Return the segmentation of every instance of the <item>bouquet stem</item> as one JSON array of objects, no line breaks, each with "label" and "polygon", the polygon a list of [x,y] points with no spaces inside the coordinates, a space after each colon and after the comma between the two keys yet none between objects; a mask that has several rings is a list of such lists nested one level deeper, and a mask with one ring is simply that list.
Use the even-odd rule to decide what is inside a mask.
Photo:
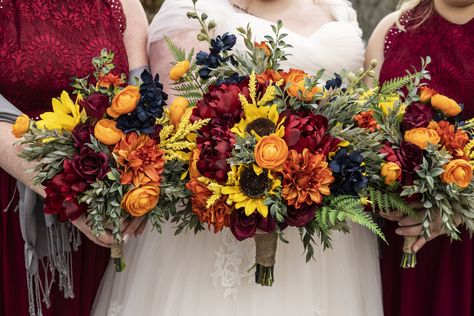
[{"label": "bouquet stem", "polygon": [[412,247],[415,243],[417,241],[418,237],[405,237],[403,249],[403,254],[401,263],[401,267],[404,268],[414,268],[416,265],[416,254],[417,253],[413,252]]},{"label": "bouquet stem", "polygon": [[117,272],[123,272],[126,266],[125,261],[123,257],[123,243],[115,243],[112,245],[111,252],[111,258],[113,259],[115,268]]},{"label": "bouquet stem", "polygon": [[278,240],[278,236],[275,232],[270,234],[258,234],[254,236],[256,247],[256,263],[255,282],[263,286],[272,286],[274,279],[274,271],[275,259],[277,247]]}]

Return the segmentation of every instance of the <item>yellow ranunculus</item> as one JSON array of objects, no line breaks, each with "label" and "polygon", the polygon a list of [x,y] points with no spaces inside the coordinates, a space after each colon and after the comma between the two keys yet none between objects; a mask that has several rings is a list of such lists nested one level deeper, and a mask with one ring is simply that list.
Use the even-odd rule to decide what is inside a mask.
[{"label": "yellow ranunculus", "polygon": [[96,123],[94,130],[94,135],[97,140],[106,145],[114,145],[122,139],[123,133],[121,130],[116,127],[116,122],[112,120],[106,119],[102,119]]},{"label": "yellow ranunculus", "polygon": [[384,179],[385,183],[385,184],[390,185],[394,184],[400,177],[401,175],[401,169],[396,163],[392,162],[390,162],[382,164],[381,170],[381,174]]},{"label": "yellow ranunculus", "polygon": [[434,95],[431,99],[431,103],[433,107],[434,108],[443,112],[445,115],[450,116],[455,116],[459,114],[462,110],[462,109],[456,101],[447,97],[443,95],[437,94],[438,95]]},{"label": "yellow ranunculus", "polygon": [[180,79],[189,71],[190,67],[190,62],[189,60],[185,60],[180,62],[178,62],[175,66],[174,65],[170,71],[169,76],[169,78],[173,81],[177,81]]},{"label": "yellow ranunculus", "polygon": [[441,139],[437,132],[431,129],[425,128],[416,128],[406,132],[404,137],[405,141],[413,144],[418,146],[419,148],[425,150],[428,146],[429,143],[434,145],[439,144]]},{"label": "yellow ranunculus", "polygon": [[17,118],[15,122],[12,126],[12,134],[17,138],[21,138],[29,129],[30,123],[30,119],[27,115],[23,114],[18,117]]},{"label": "yellow ranunculus", "polygon": [[68,93],[63,91],[59,99],[54,98],[52,101],[53,112],[46,112],[40,115],[41,120],[37,121],[36,126],[41,129],[54,130],[63,130],[72,131],[77,124],[84,122],[88,118],[84,109],[81,111],[80,107],[78,103],[81,99],[81,95],[77,95],[76,102],[73,102]]},{"label": "yellow ranunculus", "polygon": [[442,175],[442,179],[444,183],[451,184],[455,184],[462,188],[466,188],[470,185],[473,176],[473,172],[471,164],[467,161],[463,159],[456,159],[451,161],[444,166],[444,172]]},{"label": "yellow ranunculus", "polygon": [[160,190],[158,186],[146,185],[141,187],[136,188],[129,191],[125,194],[122,200],[121,205],[126,212],[135,217],[139,217],[144,215],[153,209],[158,203],[160,194]]},{"label": "yellow ranunculus", "polygon": [[114,96],[111,106],[107,109],[107,113],[113,118],[117,118],[121,115],[125,114],[130,113],[134,111],[140,99],[140,94],[138,86],[129,85],[122,90]]},{"label": "yellow ranunculus", "polygon": [[290,69],[289,73],[284,73],[283,76],[286,84],[291,84],[287,90],[288,94],[295,97],[299,98],[299,94],[301,93],[302,97],[301,101],[310,102],[314,96],[316,94],[322,90],[321,88],[317,86],[312,88],[311,91],[307,91],[306,86],[305,88],[304,82],[305,78],[309,77],[309,75],[303,71],[298,69]]},{"label": "yellow ranunculus", "polygon": [[426,86],[422,87],[421,86],[419,93],[420,101],[424,103],[429,102],[434,95],[438,94],[435,90],[430,88]]},{"label": "yellow ranunculus", "polygon": [[266,136],[260,139],[256,145],[254,150],[254,154],[255,158],[257,164],[262,168],[273,170],[279,170],[283,164],[286,160],[288,153],[288,148],[286,142],[282,138],[277,136],[278,135],[272,135]]},{"label": "yellow ranunculus", "polygon": [[169,106],[169,114],[171,123],[176,127],[177,126],[178,126],[183,116],[189,108],[189,103],[187,99],[183,97],[177,96]]}]

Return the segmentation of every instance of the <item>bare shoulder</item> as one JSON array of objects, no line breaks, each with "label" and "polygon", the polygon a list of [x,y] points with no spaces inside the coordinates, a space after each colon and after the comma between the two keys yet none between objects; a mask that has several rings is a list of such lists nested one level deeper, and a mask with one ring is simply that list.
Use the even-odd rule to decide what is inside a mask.
[{"label": "bare shoulder", "polygon": [[385,37],[390,28],[395,24],[399,15],[399,11],[395,11],[382,19],[378,24],[372,34],[368,42],[367,49],[366,47],[365,64],[366,68],[369,66],[372,60],[377,60],[378,64],[377,68],[375,70],[376,74],[379,75],[382,63],[383,65],[384,57]]}]

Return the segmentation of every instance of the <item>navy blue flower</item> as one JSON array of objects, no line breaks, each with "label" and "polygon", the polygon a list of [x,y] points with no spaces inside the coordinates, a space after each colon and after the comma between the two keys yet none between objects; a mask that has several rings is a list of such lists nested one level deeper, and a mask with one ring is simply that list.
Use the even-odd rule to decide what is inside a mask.
[{"label": "navy blue flower", "polygon": [[134,131],[139,131],[146,134],[151,134],[155,131],[154,127],[156,119],[162,116],[163,112],[163,108],[166,104],[168,96],[163,90],[163,85],[160,83],[158,74],[153,78],[149,71],[145,70],[141,75],[142,83],[140,86],[140,100],[135,110],[131,113],[125,115],[121,115],[117,120],[117,127],[126,133]]},{"label": "navy blue flower", "polygon": [[219,86],[223,84],[229,85],[234,84],[238,84],[242,82],[244,80],[248,78],[248,77],[243,76],[239,76],[238,72],[231,75],[231,76],[223,78],[219,78],[214,85]]},{"label": "navy blue flower", "polygon": [[335,89],[341,87],[342,83],[342,79],[340,75],[335,73],[335,78],[331,79],[327,81],[325,86],[326,90],[333,89]]},{"label": "navy blue flower", "polygon": [[363,165],[363,157],[360,152],[356,151],[350,153],[344,148],[338,151],[329,165],[330,169],[331,169],[336,180],[331,187],[331,193],[338,195],[348,195],[357,196],[361,190],[367,187],[368,183],[368,179],[365,175],[365,168]]},{"label": "navy blue flower", "polygon": [[223,51],[230,51],[235,45],[237,40],[236,36],[227,32],[222,35],[223,36],[220,35],[216,37],[217,38],[211,40],[211,53],[219,53]]}]

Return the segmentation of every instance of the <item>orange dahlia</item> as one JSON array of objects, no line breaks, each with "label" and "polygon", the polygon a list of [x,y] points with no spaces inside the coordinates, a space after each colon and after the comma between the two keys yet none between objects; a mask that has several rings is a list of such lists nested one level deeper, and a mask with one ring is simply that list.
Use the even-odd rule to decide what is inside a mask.
[{"label": "orange dahlia", "polygon": [[455,130],[455,126],[447,121],[440,121],[435,124],[431,124],[430,128],[434,129],[437,132],[441,139],[441,143],[454,157],[458,158],[462,158],[464,155],[464,150],[463,150],[469,141],[469,136],[465,131],[461,130]]},{"label": "orange dahlia", "polygon": [[304,149],[300,155],[296,150],[291,150],[285,163],[284,162],[282,195],[289,205],[293,205],[298,208],[304,205],[319,204],[323,202],[323,196],[330,196],[330,186],[335,180],[331,170],[329,168],[324,155],[311,153],[308,149]]},{"label": "orange dahlia", "polygon": [[376,132],[374,131],[380,128],[380,127],[375,119],[373,115],[374,114],[372,110],[368,110],[370,111],[362,112],[354,117],[354,119],[358,124],[359,128],[364,128],[370,130],[371,133]]},{"label": "orange dahlia", "polygon": [[160,182],[160,175],[162,174],[165,162],[164,157],[164,153],[157,145],[155,141],[145,134],[138,136],[138,133],[133,132],[123,137],[121,141],[117,143],[114,149],[114,153],[116,156],[117,163],[122,172],[121,177],[121,184],[130,184],[132,183],[137,187],[141,185],[150,184],[158,185]]},{"label": "orange dahlia", "polygon": [[209,208],[207,206],[207,200],[211,197],[212,193],[205,184],[195,179],[194,179],[186,184],[186,188],[192,193],[192,197],[191,201],[192,205],[192,212],[196,214],[202,223],[208,223],[209,230],[212,225],[214,228],[214,232],[217,233],[221,231],[225,227],[229,227],[230,221],[230,215],[232,211],[231,207],[226,204],[226,197],[222,197]]}]

